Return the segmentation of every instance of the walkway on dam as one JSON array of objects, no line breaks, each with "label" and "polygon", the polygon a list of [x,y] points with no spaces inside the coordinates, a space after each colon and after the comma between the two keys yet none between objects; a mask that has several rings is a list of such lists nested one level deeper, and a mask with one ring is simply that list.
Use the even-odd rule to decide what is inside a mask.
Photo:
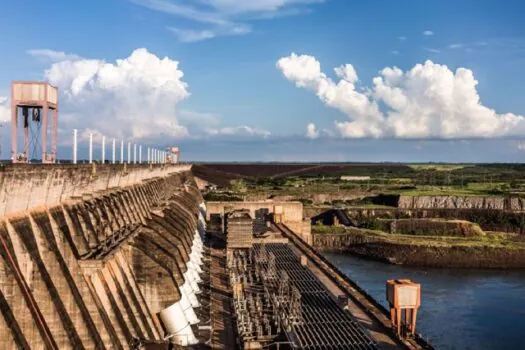
[{"label": "walkway on dam", "polygon": [[211,313],[213,331],[212,342],[212,349],[236,349],[237,345],[234,331],[235,327],[231,305],[232,296],[229,284],[226,261],[226,244],[221,233],[214,233],[210,241],[211,249],[210,253],[211,257]]}]

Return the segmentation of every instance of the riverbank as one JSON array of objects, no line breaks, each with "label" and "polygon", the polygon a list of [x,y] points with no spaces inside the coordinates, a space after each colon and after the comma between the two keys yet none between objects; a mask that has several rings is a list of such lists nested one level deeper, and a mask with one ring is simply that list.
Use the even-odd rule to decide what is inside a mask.
[{"label": "riverbank", "polygon": [[479,350],[502,349],[521,349],[525,332],[525,297],[525,270],[466,269],[428,268],[411,267],[380,263],[372,260],[359,258],[346,253],[326,253],[324,256],[368,292],[376,300],[388,308],[385,293],[385,281],[389,279],[406,278],[421,284],[422,292],[421,306],[418,311],[417,328],[436,349],[474,349]]},{"label": "riverbank", "polygon": [[525,241],[514,235],[489,233],[485,236],[475,237],[416,236],[411,235],[391,234],[379,231],[350,228],[344,232],[332,233],[313,233],[313,246],[320,250],[328,252],[333,251],[346,252],[363,257],[393,264],[399,265],[423,267],[515,269],[525,268]]}]

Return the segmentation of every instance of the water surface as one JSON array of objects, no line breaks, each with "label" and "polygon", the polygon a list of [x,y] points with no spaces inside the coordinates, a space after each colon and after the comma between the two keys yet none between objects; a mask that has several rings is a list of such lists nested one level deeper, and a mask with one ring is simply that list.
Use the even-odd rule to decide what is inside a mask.
[{"label": "water surface", "polygon": [[417,330],[438,349],[525,349],[525,271],[446,269],[416,268],[397,266],[359,258],[344,253],[324,253],[327,258],[384,306],[388,305],[385,298],[385,283],[387,279],[408,278],[422,284],[422,304],[418,312]]}]

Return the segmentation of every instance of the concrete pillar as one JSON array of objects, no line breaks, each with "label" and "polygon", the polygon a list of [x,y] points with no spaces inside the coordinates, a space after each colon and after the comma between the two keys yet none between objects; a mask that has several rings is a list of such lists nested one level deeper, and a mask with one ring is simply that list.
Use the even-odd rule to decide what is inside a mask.
[{"label": "concrete pillar", "polygon": [[102,136],[102,146],[101,159],[101,163],[104,164],[105,162],[105,136]]},{"label": "concrete pillar", "polygon": [[127,157],[127,163],[130,164],[131,162],[131,143],[129,142],[128,141]]},{"label": "concrete pillar", "polygon": [[116,160],[116,142],[115,138],[113,138],[112,143],[112,164],[115,164]]},{"label": "concrete pillar", "polygon": [[120,164],[123,164],[124,162],[124,141],[122,140],[121,139],[120,155]]},{"label": "concrete pillar", "polygon": [[77,164],[77,156],[78,148],[77,144],[78,140],[78,129],[73,129],[73,156],[72,158],[73,164]]},{"label": "concrete pillar", "polygon": [[139,148],[139,163],[142,163],[142,145],[140,145]]},{"label": "concrete pillar", "polygon": [[92,164],[93,158],[93,133],[90,133],[89,138],[89,164]]},{"label": "concrete pillar", "polygon": [[151,150],[149,146],[147,149],[147,163],[150,164],[151,162],[150,158],[151,154],[150,155]]},{"label": "concrete pillar", "polygon": [[136,164],[137,162],[137,144],[134,144],[133,151],[133,163]]}]

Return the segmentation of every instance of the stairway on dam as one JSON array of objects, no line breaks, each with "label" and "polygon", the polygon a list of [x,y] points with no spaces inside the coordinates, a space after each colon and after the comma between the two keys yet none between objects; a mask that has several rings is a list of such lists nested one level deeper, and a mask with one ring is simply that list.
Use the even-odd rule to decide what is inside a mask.
[{"label": "stairway on dam", "polygon": [[196,311],[203,301],[199,283],[203,270],[210,270],[203,261],[204,204],[187,165],[112,165],[96,166],[27,165],[5,166],[0,173],[0,307],[0,349],[104,349],[108,348],[127,349],[138,343],[156,345],[166,349],[168,344],[187,345],[197,343],[199,318]]}]

